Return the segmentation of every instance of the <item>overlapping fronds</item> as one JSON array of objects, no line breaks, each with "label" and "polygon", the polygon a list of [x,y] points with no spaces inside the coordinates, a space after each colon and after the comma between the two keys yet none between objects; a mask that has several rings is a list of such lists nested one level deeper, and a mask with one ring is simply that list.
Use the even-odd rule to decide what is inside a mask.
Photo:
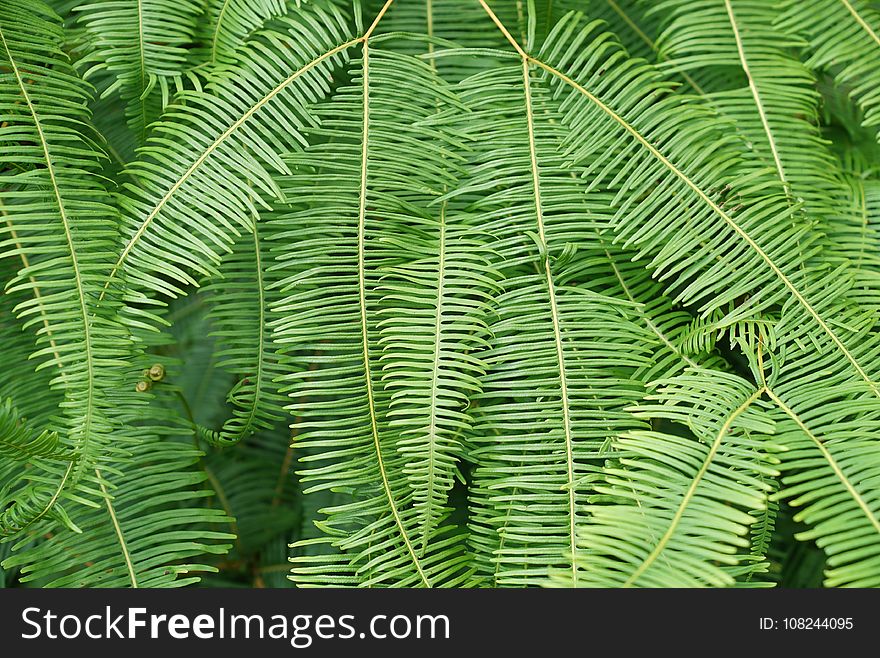
[{"label": "overlapping fronds", "polygon": [[880,14],[869,0],[516,0],[57,0],[0,0],[0,335],[5,363],[0,379],[0,583],[35,586],[361,586],[592,586],[633,587],[880,586],[880,240],[880,112]]},{"label": "overlapping fronds", "polygon": [[24,377],[35,368],[53,370],[51,386],[64,394],[51,429],[58,433],[67,461],[55,463],[32,481],[26,472],[20,472],[20,486],[6,485],[0,524],[4,535],[21,531],[40,519],[66,519],[62,505],[96,494],[87,484],[77,493],[80,480],[102,462],[113,427],[109,414],[111,390],[125,385],[125,369],[119,358],[129,347],[126,335],[114,314],[110,297],[103,305],[96,301],[116,246],[117,222],[98,171],[102,155],[88,131],[88,90],[69,65],[58,45],[62,31],[48,8],[40,2],[13,2],[0,3],[0,108],[5,122],[0,137],[2,180],[0,188],[6,221],[0,225],[0,248],[4,257],[17,260],[15,276],[6,285],[6,294],[20,296],[15,311],[24,329],[36,333],[36,349],[32,351],[30,367],[17,366],[12,373]]},{"label": "overlapping fronds", "polygon": [[[771,3],[746,0],[726,0],[722,3],[684,0],[673,0],[658,4],[653,11],[665,15],[668,24],[659,40],[659,57],[664,60],[664,66],[676,71],[710,67],[741,67],[746,79],[745,87],[708,94],[709,102],[733,121],[737,130],[742,132],[748,144],[768,167],[772,167],[791,198],[792,205],[803,203],[804,210],[818,220],[835,214],[842,192],[835,161],[820,133],[817,123],[819,95],[812,72],[796,56],[805,43],[773,26],[776,10]],[[703,36],[708,33],[713,35],[711,42]]]},{"label": "overlapping fronds", "polygon": [[125,195],[121,197],[123,245],[111,276],[124,276],[130,285],[167,295],[181,294],[181,285],[197,283],[195,275],[216,276],[218,263],[239,233],[251,230],[253,215],[259,205],[266,205],[261,196],[276,197],[281,193],[266,167],[283,172],[287,170],[278,153],[295,148],[304,141],[300,131],[314,123],[305,105],[322,97],[329,90],[328,77],[356,42],[344,17],[335,8],[321,9],[321,3],[314,3],[298,12],[299,22],[289,17],[277,30],[267,31],[250,43],[238,64],[217,69],[205,91],[184,91],[166,111],[137,160],[129,165],[126,173],[133,181],[124,185]]},{"label": "overlapping fronds", "polygon": [[11,399],[7,398],[0,405],[0,456],[20,462],[35,458],[64,458],[64,451],[60,445],[57,433],[49,430],[38,431],[29,425],[14,406]]},{"label": "overlapping fronds", "polygon": [[809,67],[828,71],[835,79],[859,105],[864,113],[864,125],[874,127],[880,124],[880,73],[875,64],[880,53],[880,12],[867,0],[819,0],[809,5],[793,0],[786,0],[780,8],[780,15],[776,22],[785,29],[802,34],[810,41],[810,55],[806,62]]},{"label": "overlapping fronds", "polygon": [[407,457],[406,473],[414,495],[413,505],[420,512],[421,542],[425,542],[442,518],[448,513],[447,496],[456,478],[460,478],[459,463],[465,451],[462,439],[472,429],[472,420],[466,411],[471,395],[480,391],[484,365],[477,355],[484,350],[488,336],[485,313],[497,285],[498,274],[490,265],[486,238],[473,237],[469,228],[458,218],[446,216],[452,211],[444,201],[423,228],[431,232],[423,238],[414,231],[403,239],[390,237],[388,241],[405,260],[401,264],[389,266],[381,279],[383,319],[379,321],[383,389],[391,393],[388,412],[389,428],[399,435],[398,451]]},{"label": "overlapping fronds", "polygon": [[[646,262],[632,259],[631,254],[611,244],[609,237],[597,234],[595,249],[580,248],[576,262],[569,269],[566,277],[573,281],[582,282],[592,289],[622,300],[627,300],[633,303],[630,313],[633,321],[646,331],[640,341],[653,352],[647,363],[635,371],[634,376],[646,385],[658,379],[670,377],[679,373],[686,368],[700,366],[726,369],[725,361],[713,351],[717,340],[730,332],[730,326],[715,326],[711,321],[696,318],[686,310],[677,306],[664,293],[662,285],[646,275]],[[604,211],[607,220],[613,214],[609,208]]]},{"label": "overlapping fronds", "polygon": [[[640,405],[635,414],[668,419],[690,432],[672,434],[653,431],[630,432],[613,441],[614,461],[604,472],[604,482],[596,485],[596,503],[588,508],[590,519],[579,537],[584,551],[577,561],[579,575],[587,585],[609,587],[671,587],[726,586],[735,584],[731,569],[752,560],[748,530],[767,506],[768,479],[778,475],[769,452],[774,424],[767,414],[767,403],[759,403],[762,390],[734,375],[695,369],[675,378],[658,382],[656,391],[648,397],[656,403]],[[572,578],[569,573],[557,577]]]},{"label": "overlapping fronds", "polygon": [[478,464],[473,476],[473,544],[487,564],[482,569],[493,585],[525,585],[542,583],[550,569],[568,564],[577,585],[573,554],[577,553],[577,534],[585,519],[582,509],[591,490],[590,476],[601,465],[608,437],[638,426],[638,422],[622,410],[641,390],[626,375],[646,362],[639,352],[639,340],[644,335],[627,317],[626,303],[555,284],[551,292],[542,276],[511,279],[511,292],[499,298],[499,319],[492,327],[496,343],[486,356],[488,370],[472,439]]},{"label": "overlapping fronds", "polygon": [[[811,255],[816,237],[808,222],[799,222],[769,171],[742,165],[727,135],[714,132],[719,125],[703,107],[663,94],[663,86],[650,67],[635,60],[614,68],[613,61],[593,56],[601,39],[585,44],[593,29],[573,16],[557,25],[557,33],[536,65],[552,78],[563,101],[563,115],[572,132],[567,148],[571,158],[587,167],[593,186],[609,186],[614,192],[616,239],[650,257],[654,276],[664,278],[676,301],[697,305],[704,314],[737,300],[747,300],[726,316],[731,321],[782,305],[792,317],[791,327],[808,332],[819,354],[836,353],[840,368],[879,397],[880,391],[870,375],[871,347],[854,341],[832,320],[837,298],[851,285],[844,271],[803,268],[803,254]],[[614,94],[622,85],[644,93]],[[687,133],[674,129],[682,120],[690,123]],[[603,125],[603,130],[584,130],[585,125]]]},{"label": "overlapping fronds", "polygon": [[468,200],[483,229],[495,238],[492,246],[506,272],[505,292],[495,300],[496,321],[490,327],[494,341],[486,356],[487,369],[472,438],[477,465],[472,486],[472,542],[484,563],[482,573],[497,585],[533,584],[545,578],[548,568],[563,563],[565,548],[574,551],[586,472],[595,467],[607,435],[632,425],[620,409],[639,395],[639,386],[627,380],[633,370],[648,363],[640,345],[645,333],[628,320],[629,304],[571,285],[567,278],[583,247],[593,248],[600,222],[590,217],[606,207],[581,193],[578,182],[559,155],[559,118],[547,104],[546,89],[536,86],[526,66],[514,64],[476,75],[462,83],[462,98],[472,109],[475,157],[469,168],[471,175],[452,197]]},{"label": "overlapping fronds", "polygon": [[[827,586],[873,587],[878,585],[877,566],[880,559],[880,496],[878,490],[878,413],[876,397],[835,369],[836,359],[832,353],[816,364],[806,349],[794,350],[768,381],[768,394],[780,409],[782,421],[777,423],[780,443],[789,449],[782,456],[782,487],[776,498],[787,502],[796,509],[795,520],[807,522],[811,529],[800,534],[799,538],[814,541],[829,557],[824,579]],[[841,313],[841,321],[851,326],[861,319],[864,325],[857,334],[876,356],[879,343],[871,330],[876,319],[873,313],[866,318]]]},{"label": "overlapping fronds", "polygon": [[[322,126],[309,134],[327,139],[287,159],[294,176],[286,180],[285,195],[296,202],[274,222],[283,299],[274,310],[285,317],[276,322],[276,340],[283,350],[284,390],[291,398],[291,409],[300,417],[295,449],[305,451],[301,476],[308,493],[329,489],[348,492],[346,499],[320,512],[327,517],[315,522],[332,540],[332,551],[326,556],[328,583],[337,582],[335,570],[343,565],[365,585],[434,586],[459,584],[466,575],[466,557],[458,534],[437,526],[459,451],[454,433],[469,422],[461,411],[473,389],[473,371],[482,367],[468,352],[479,345],[479,328],[472,319],[492,281],[475,242],[462,234],[464,220],[437,202],[446,188],[454,184],[455,138],[444,131],[437,107],[458,101],[426,62],[365,44],[351,71],[352,84],[338,91],[332,102],[315,110]],[[427,271],[417,247],[422,240],[446,260]],[[424,294],[435,307],[424,328],[418,328]],[[400,335],[396,327],[404,319],[412,329]],[[401,108],[405,108],[407,122],[399,122]]]},{"label": "overlapping fronds", "polygon": [[54,534],[28,550],[15,553],[5,561],[5,567],[21,569],[20,580],[48,587],[178,587],[196,582],[198,572],[212,571],[212,567],[199,562],[206,554],[227,552],[232,535],[225,531],[228,519],[223,513],[195,505],[212,493],[201,485],[206,476],[193,467],[201,453],[185,445],[157,436],[156,440],[139,440],[127,445],[126,467],[123,473],[114,469],[95,473],[88,479],[90,485],[105,491],[105,498],[94,508],[80,507],[71,516],[79,531]]},{"label": "overlapping fronds", "polygon": [[[204,41],[206,48],[204,59],[212,64],[234,57],[236,51],[246,40],[247,36],[263,26],[272,19],[285,15],[289,4],[294,4],[293,0],[210,0],[207,4],[204,26]],[[297,0],[295,5],[301,4]]]},{"label": "overlapping fronds", "polygon": [[260,430],[270,429],[283,418],[283,397],[278,394],[276,380],[281,374],[271,337],[271,280],[267,278],[270,256],[266,242],[259,234],[265,228],[255,220],[250,232],[241,236],[221,266],[220,275],[203,289],[212,295],[212,309],[209,315],[215,327],[211,334],[219,340],[215,353],[218,367],[236,376],[236,381],[226,398],[232,409],[218,430],[200,427],[200,435],[211,443],[222,445],[234,444]]},{"label": "overlapping fronds", "polygon": [[88,78],[105,69],[114,79],[103,91],[104,95],[117,94],[125,105],[128,123],[141,143],[147,128],[160,114],[174,92],[184,87],[183,76],[187,66],[188,46],[193,42],[197,24],[202,18],[202,6],[198,0],[103,0],[97,3],[79,5],[75,8],[86,31],[87,54],[79,64],[87,68],[84,76]]},{"label": "overlapping fronds", "polygon": [[[779,440],[789,448],[781,463],[783,489],[776,497],[787,501],[797,509],[795,519],[809,524],[810,529],[801,533],[797,539],[813,541],[828,555],[825,586],[878,587],[877,565],[880,560],[880,504],[876,484],[879,470],[876,417],[867,420],[859,416],[852,401],[841,399],[832,407],[827,401],[820,407],[803,398],[795,400],[803,405],[799,413],[780,399],[780,405],[789,417],[787,424],[779,426]],[[805,397],[810,392],[806,390],[799,394]]]}]

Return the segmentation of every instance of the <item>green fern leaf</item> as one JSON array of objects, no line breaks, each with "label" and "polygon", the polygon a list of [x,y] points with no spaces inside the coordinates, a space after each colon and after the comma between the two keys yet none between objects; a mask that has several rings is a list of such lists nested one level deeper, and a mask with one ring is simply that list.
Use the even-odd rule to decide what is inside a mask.
[{"label": "green fern leaf", "polygon": [[[461,277],[479,291],[491,283],[486,266],[480,266],[479,251],[466,258],[468,243],[454,244],[461,230],[452,215],[443,216],[440,194],[456,180],[442,165],[457,160],[450,148],[456,142],[437,117],[437,106],[455,100],[427,63],[367,45],[352,74],[354,84],[340,91],[329,106],[316,108],[322,128],[311,132],[327,139],[287,159],[294,172],[289,184],[295,208],[276,220],[277,239],[284,243],[277,256],[284,299],[275,310],[287,317],[277,322],[276,337],[289,373],[283,378],[293,411],[302,418],[295,447],[306,451],[301,477],[308,495],[328,489],[347,493],[349,499],[322,510],[327,519],[315,522],[333,540],[325,557],[327,564],[328,583],[337,583],[336,571],[346,560],[364,585],[434,586],[458,584],[466,575],[461,536],[438,524],[458,450],[448,434],[467,419],[438,403],[412,417],[424,388],[452,401],[454,411],[473,386],[469,371],[481,365],[466,355],[475,343],[471,317],[481,301]],[[400,242],[383,240],[385,235],[414,236],[450,247],[443,269],[415,274],[424,255],[393,249]],[[397,313],[411,321],[425,306],[420,300],[412,311],[405,306],[423,290],[447,306],[444,316],[435,307],[424,329],[397,334]],[[432,477],[412,477],[415,465],[435,464]],[[312,567],[294,572],[314,584]],[[398,122],[400,105],[407,107],[408,123]],[[440,357],[436,379],[432,376],[434,356]],[[341,396],[345,405],[332,411]],[[420,242],[406,239],[411,250]]]},{"label": "green fern leaf", "polygon": [[76,7],[80,21],[85,28],[88,53],[79,63],[86,68],[86,80],[105,68],[113,76],[113,82],[103,91],[103,95],[118,94],[125,106],[128,122],[141,144],[148,127],[160,114],[174,92],[182,87],[182,78],[188,55],[186,46],[192,42],[202,9],[198,0],[104,0],[95,4],[83,4]]},{"label": "green fern leaf", "polygon": [[809,6],[809,12],[803,3],[787,0],[782,5],[778,22],[784,29],[803,34],[810,42],[810,56],[806,63],[810,68],[825,69],[834,75],[835,79],[859,104],[864,114],[864,125],[872,128],[880,123],[880,71],[875,63],[880,52],[880,13],[864,0],[821,0]]},{"label": "green fern leaf", "polygon": [[[669,419],[690,429],[696,438],[656,432],[630,432],[613,443],[619,457],[604,470],[604,484],[595,485],[600,495],[610,497],[612,504],[589,506],[590,519],[580,537],[584,551],[577,564],[584,585],[607,587],[684,587],[733,585],[737,564],[749,561],[747,532],[756,519],[749,512],[763,513],[767,505],[768,479],[778,474],[768,453],[773,447],[768,437],[775,429],[759,399],[763,391],[733,375],[695,369],[676,378],[659,382],[653,397],[658,403],[637,407],[636,414]],[[570,574],[559,574],[566,585]]]},{"label": "green fern leaf", "polygon": [[68,459],[66,465],[55,465],[51,474],[24,485],[0,515],[0,526],[4,535],[14,535],[43,518],[53,518],[61,501],[94,499],[95,489],[79,484],[108,458],[106,451],[114,426],[110,412],[117,389],[126,388],[126,366],[119,360],[130,346],[126,334],[116,319],[110,297],[101,305],[96,301],[116,245],[116,218],[97,170],[102,154],[81,127],[88,131],[88,91],[58,48],[62,34],[49,9],[39,2],[5,2],[0,5],[0,63],[7,72],[0,80],[0,99],[8,123],[0,138],[3,183],[0,187],[7,220],[0,228],[2,255],[19,260],[21,266],[6,288],[7,294],[19,294],[24,298],[15,309],[24,329],[36,329],[36,351],[31,355],[38,367],[53,369],[52,387],[63,392],[60,413],[51,427],[61,438]]}]

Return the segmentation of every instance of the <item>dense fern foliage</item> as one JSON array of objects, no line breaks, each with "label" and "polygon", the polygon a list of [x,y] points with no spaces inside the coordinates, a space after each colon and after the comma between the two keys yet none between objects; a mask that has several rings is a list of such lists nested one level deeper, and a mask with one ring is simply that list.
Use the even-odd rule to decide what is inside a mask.
[{"label": "dense fern foliage", "polygon": [[880,4],[864,0],[0,0],[0,334],[4,363],[0,384],[0,581],[6,586],[110,586],[659,587],[880,586]]}]

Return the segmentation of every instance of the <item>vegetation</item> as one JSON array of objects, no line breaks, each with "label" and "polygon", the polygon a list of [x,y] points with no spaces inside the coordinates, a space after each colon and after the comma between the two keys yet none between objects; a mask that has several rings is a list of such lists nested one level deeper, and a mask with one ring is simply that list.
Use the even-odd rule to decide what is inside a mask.
[{"label": "vegetation", "polygon": [[880,6],[869,0],[58,0],[0,0],[0,333],[4,362],[0,385],[0,582],[6,586],[132,586],[655,587],[880,586]]}]

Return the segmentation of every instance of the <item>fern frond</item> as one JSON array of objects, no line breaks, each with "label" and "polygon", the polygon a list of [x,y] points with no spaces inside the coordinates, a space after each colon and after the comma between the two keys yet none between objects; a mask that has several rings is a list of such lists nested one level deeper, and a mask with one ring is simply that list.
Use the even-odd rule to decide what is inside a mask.
[{"label": "fern frond", "polygon": [[[878,443],[880,416],[875,404],[875,398],[834,370],[834,354],[827,355],[817,364],[804,351],[788,355],[776,374],[768,379],[768,394],[782,412],[781,421],[777,423],[779,442],[789,449],[782,456],[782,487],[774,497],[798,508],[794,519],[807,523],[811,528],[799,534],[798,539],[813,541],[828,555],[825,586],[878,587],[878,565],[880,561],[880,497],[876,484],[880,475],[880,449]],[[876,355],[880,351],[876,335],[865,328],[861,334]],[[842,317],[843,322],[854,319]]]},{"label": "fern frond", "polygon": [[880,67],[875,66],[880,53],[880,12],[866,0],[818,0],[809,5],[793,0],[784,0],[777,23],[786,30],[804,35],[810,41],[810,57],[806,60],[807,67],[828,70],[840,86],[848,90],[849,95],[858,103],[864,113],[864,125],[875,129],[880,122]]},{"label": "fern frond", "polygon": [[[0,382],[0,397],[14,400],[16,411],[22,415],[35,430],[58,424],[54,419],[63,400],[63,392],[49,385],[57,369],[47,368],[37,370],[29,357],[33,352],[37,329],[46,325],[41,323],[23,331],[13,309],[24,300],[28,298],[28,294],[0,294],[0,341],[7,364]],[[22,262],[20,257],[0,258],[0,280],[8,281],[15,276]]]},{"label": "fern frond", "polygon": [[[595,486],[601,496],[611,498],[609,504],[592,504],[586,511],[590,517],[579,538],[585,550],[577,561],[583,585],[606,587],[666,587],[733,586],[737,566],[751,559],[747,534],[755,519],[751,512],[763,513],[767,503],[768,479],[778,474],[768,453],[773,449],[768,436],[775,428],[759,399],[764,391],[734,375],[695,369],[675,378],[658,382],[656,391],[648,397],[657,403],[640,405],[634,412],[645,417],[666,418],[687,428],[697,438],[657,432],[629,432],[612,443],[620,456],[604,469],[604,483]],[[568,585],[569,573],[557,575]]]},{"label": "fern frond", "polygon": [[[286,15],[288,8],[289,0],[214,0],[208,0],[206,8],[204,38],[206,50],[205,60],[213,64],[220,62],[234,60],[236,51],[245,41],[247,37],[272,19]],[[297,7],[300,0],[296,0]]]},{"label": "fern frond", "polygon": [[[455,429],[455,417],[444,417],[445,407],[436,404],[423,429],[424,413],[409,419],[418,392],[393,390],[413,377],[462,408],[461,395],[469,392],[470,378],[454,374],[475,364],[467,354],[476,339],[468,334],[455,340],[455,331],[471,332],[472,319],[465,317],[465,325],[433,314],[425,328],[406,336],[407,345],[398,344],[393,307],[410,323],[418,310],[408,311],[410,288],[439,290],[438,271],[420,273],[422,254],[394,249],[404,240],[414,250],[422,239],[431,258],[437,257],[441,227],[449,223],[443,244],[457,255],[469,245],[451,242],[460,231],[451,214],[439,219],[441,193],[454,183],[456,137],[445,128],[437,108],[458,101],[427,62],[381,49],[381,36],[375,48],[368,40],[351,71],[352,85],[338,90],[332,102],[314,109],[322,127],[310,131],[311,147],[287,158],[294,173],[284,190],[294,206],[273,222],[280,247],[277,259],[284,299],[277,307],[275,342],[281,346],[286,371],[283,390],[291,397],[291,410],[300,418],[295,449],[302,450],[300,474],[307,496],[329,489],[347,494],[343,500],[321,511],[326,518],[315,522],[328,539],[319,541],[329,552],[307,558],[293,573],[296,581],[333,584],[354,573],[365,586],[453,586],[468,576],[461,535],[438,525],[438,510],[428,507],[444,497],[444,473],[455,467],[456,449],[435,428]],[[443,267],[448,286],[442,293],[447,312],[482,301],[471,291],[460,301],[457,294],[469,287],[458,277],[467,276],[477,291],[485,287],[478,252],[454,269],[454,259]],[[413,463],[424,462],[434,458],[439,469],[431,479],[410,478]],[[436,382],[431,378],[436,345],[452,353],[442,355]]]},{"label": "fern frond", "polygon": [[27,422],[13,405],[12,399],[7,398],[0,403],[0,457],[21,462],[36,458],[62,458],[66,455],[60,443],[57,433],[50,430],[37,431],[31,426]]},{"label": "fern frond", "polygon": [[751,563],[745,563],[744,579],[747,586],[758,587],[772,587],[774,583],[774,575],[762,576],[760,580],[756,580],[756,575],[770,572],[770,555],[779,516],[779,503],[772,497],[778,489],[778,478],[763,478],[770,488],[767,492],[770,496],[766,502],[766,507],[763,511],[751,514],[757,519],[750,527],[751,545],[750,553],[752,557]]},{"label": "fern frond", "polygon": [[79,63],[85,70],[84,77],[89,80],[99,71],[107,69],[114,81],[103,91],[103,95],[117,94],[125,105],[128,122],[138,139],[138,143],[142,143],[148,126],[160,115],[175,90],[182,88],[182,77],[188,57],[188,45],[193,42],[197,23],[201,20],[202,8],[200,0],[103,0],[94,4],[83,4],[76,7],[80,22],[85,28],[88,53]]},{"label": "fern frond", "polygon": [[436,216],[417,230],[430,233],[423,238],[418,233],[384,240],[404,262],[389,266],[381,278],[382,306],[378,344],[381,348],[382,386],[391,395],[388,408],[389,428],[399,434],[398,451],[407,457],[406,473],[414,495],[413,505],[420,512],[421,542],[423,548],[433,531],[448,513],[447,496],[456,478],[461,478],[458,468],[465,451],[461,438],[472,430],[472,421],[467,410],[471,396],[481,390],[479,379],[485,372],[479,353],[485,349],[488,332],[484,318],[500,277],[490,264],[490,254],[485,244],[461,219],[447,216],[453,212],[444,201]]},{"label": "fern frond", "polygon": [[480,574],[498,585],[528,585],[543,581],[549,568],[566,563],[565,551],[574,552],[581,505],[589,488],[583,477],[597,464],[606,435],[633,426],[621,409],[640,395],[640,385],[630,379],[634,370],[647,365],[646,333],[631,322],[629,304],[591,292],[592,279],[575,288],[582,249],[595,250],[601,214],[607,207],[600,198],[585,196],[559,153],[559,118],[525,66],[508,65],[470,77],[461,84],[462,98],[470,108],[474,156],[468,167],[470,175],[447,198],[467,200],[481,227],[496,238],[492,246],[505,273],[504,292],[495,302],[496,321],[490,325],[493,340],[485,358],[488,368],[475,412],[472,499],[471,542],[480,561]]},{"label": "fern frond", "polygon": [[0,2],[0,98],[5,126],[0,134],[0,162],[3,180],[0,190],[7,221],[0,225],[0,253],[21,263],[15,276],[6,286],[6,293],[22,299],[14,310],[25,330],[36,332],[35,368],[52,370],[51,387],[64,393],[59,416],[51,421],[68,457],[67,466],[55,466],[51,475],[27,482],[27,474],[20,474],[25,485],[16,493],[0,515],[2,534],[14,535],[41,519],[67,519],[60,505],[94,499],[96,490],[80,481],[113,455],[108,446],[114,428],[112,407],[126,396],[119,389],[133,390],[121,358],[130,347],[126,333],[116,319],[111,297],[99,304],[97,298],[117,242],[116,217],[98,173],[102,154],[88,135],[88,88],[76,75],[59,48],[62,33],[50,10],[40,2]]},{"label": "fern frond", "polygon": [[219,340],[215,353],[218,367],[237,376],[237,381],[226,397],[231,406],[231,415],[223,421],[221,429],[215,431],[202,426],[200,436],[212,444],[224,446],[232,445],[260,430],[270,429],[285,417],[282,408],[284,398],[278,394],[275,381],[281,374],[272,340],[270,327],[271,281],[266,275],[271,260],[264,236],[259,236],[264,227],[254,218],[250,233],[242,235],[233,247],[233,251],[222,263],[219,277],[202,289],[211,296],[213,306],[209,316],[214,322],[213,336]]},{"label": "fern frond", "polygon": [[556,286],[550,304],[545,277],[533,275],[509,279],[510,292],[499,298],[499,320],[491,326],[496,344],[485,357],[489,369],[485,376],[473,436],[475,466],[472,489],[472,542],[485,562],[482,571],[498,586],[534,585],[545,579],[549,569],[570,566],[573,584],[578,584],[572,554],[578,554],[577,535],[584,521],[582,509],[592,489],[589,476],[600,466],[608,437],[640,425],[622,409],[639,397],[640,387],[627,376],[646,361],[638,342],[645,334],[626,318],[626,304],[581,290]]},{"label": "fern frond", "polygon": [[110,288],[121,275],[134,289],[172,296],[182,294],[182,285],[197,285],[200,276],[215,277],[221,257],[242,231],[250,232],[257,205],[267,205],[262,196],[279,197],[280,193],[268,170],[287,171],[278,153],[298,148],[304,141],[301,131],[314,123],[305,105],[326,95],[333,69],[347,57],[347,51],[359,41],[350,34],[345,18],[334,9],[323,10],[318,2],[280,23],[280,29],[266,32],[249,44],[240,64],[218,67],[205,92],[182,92],[154,129],[138,160],[130,164],[126,172],[133,181],[124,185],[125,193],[119,201],[123,211],[122,231],[125,242],[111,274]]},{"label": "fern frond", "polygon": [[[667,95],[651,68],[635,61],[614,68],[614,55],[599,58],[601,39],[586,43],[595,27],[583,26],[575,16],[560,23],[543,59],[525,59],[547,73],[560,96],[571,137],[569,149],[572,159],[589,167],[593,186],[609,186],[615,191],[615,231],[619,240],[652,258],[651,267],[655,276],[668,280],[676,301],[700,305],[702,314],[743,299],[727,321],[755,314],[784,302],[787,311],[797,317],[790,327],[808,327],[819,352],[835,351],[843,369],[880,399],[880,389],[871,375],[873,359],[868,345],[853,343],[833,319],[832,309],[850,284],[844,272],[835,277],[821,269],[803,268],[800,260],[812,253],[811,245],[816,238],[803,223],[793,223],[790,206],[766,171],[739,167],[735,150],[726,150],[729,139],[713,131],[718,127],[697,103],[684,105]],[[583,130],[585,125],[603,125],[603,130]],[[688,120],[690,127],[685,133],[676,128]],[[623,86],[638,93],[616,94]],[[726,196],[729,188],[735,199]]]},{"label": "fern frond", "polygon": [[20,568],[22,582],[33,582],[45,587],[180,587],[199,581],[195,573],[215,570],[211,567],[189,560],[208,554],[221,554],[227,551],[233,535],[211,528],[230,521],[220,512],[199,507],[194,504],[212,494],[209,489],[199,488],[206,476],[193,468],[201,453],[159,434],[155,439],[123,443],[128,455],[123,461],[123,471],[112,470],[89,477],[89,484],[102,490],[103,500],[94,508],[80,506],[71,516],[81,533],[66,531],[51,535],[26,551],[18,551],[4,561],[4,568]]},{"label": "fern frond", "polygon": [[796,58],[796,53],[806,45],[799,39],[772,26],[777,13],[771,3],[748,0],[726,0],[722,3],[698,0],[674,0],[658,4],[652,11],[665,14],[668,24],[659,40],[659,51],[664,67],[678,72],[707,67],[741,67],[748,83],[743,87],[707,95],[710,103],[733,121],[757,156],[774,169],[779,180],[790,196],[792,205],[802,203],[805,211],[819,220],[838,213],[843,192],[835,161],[818,128],[818,94],[812,72]]}]

